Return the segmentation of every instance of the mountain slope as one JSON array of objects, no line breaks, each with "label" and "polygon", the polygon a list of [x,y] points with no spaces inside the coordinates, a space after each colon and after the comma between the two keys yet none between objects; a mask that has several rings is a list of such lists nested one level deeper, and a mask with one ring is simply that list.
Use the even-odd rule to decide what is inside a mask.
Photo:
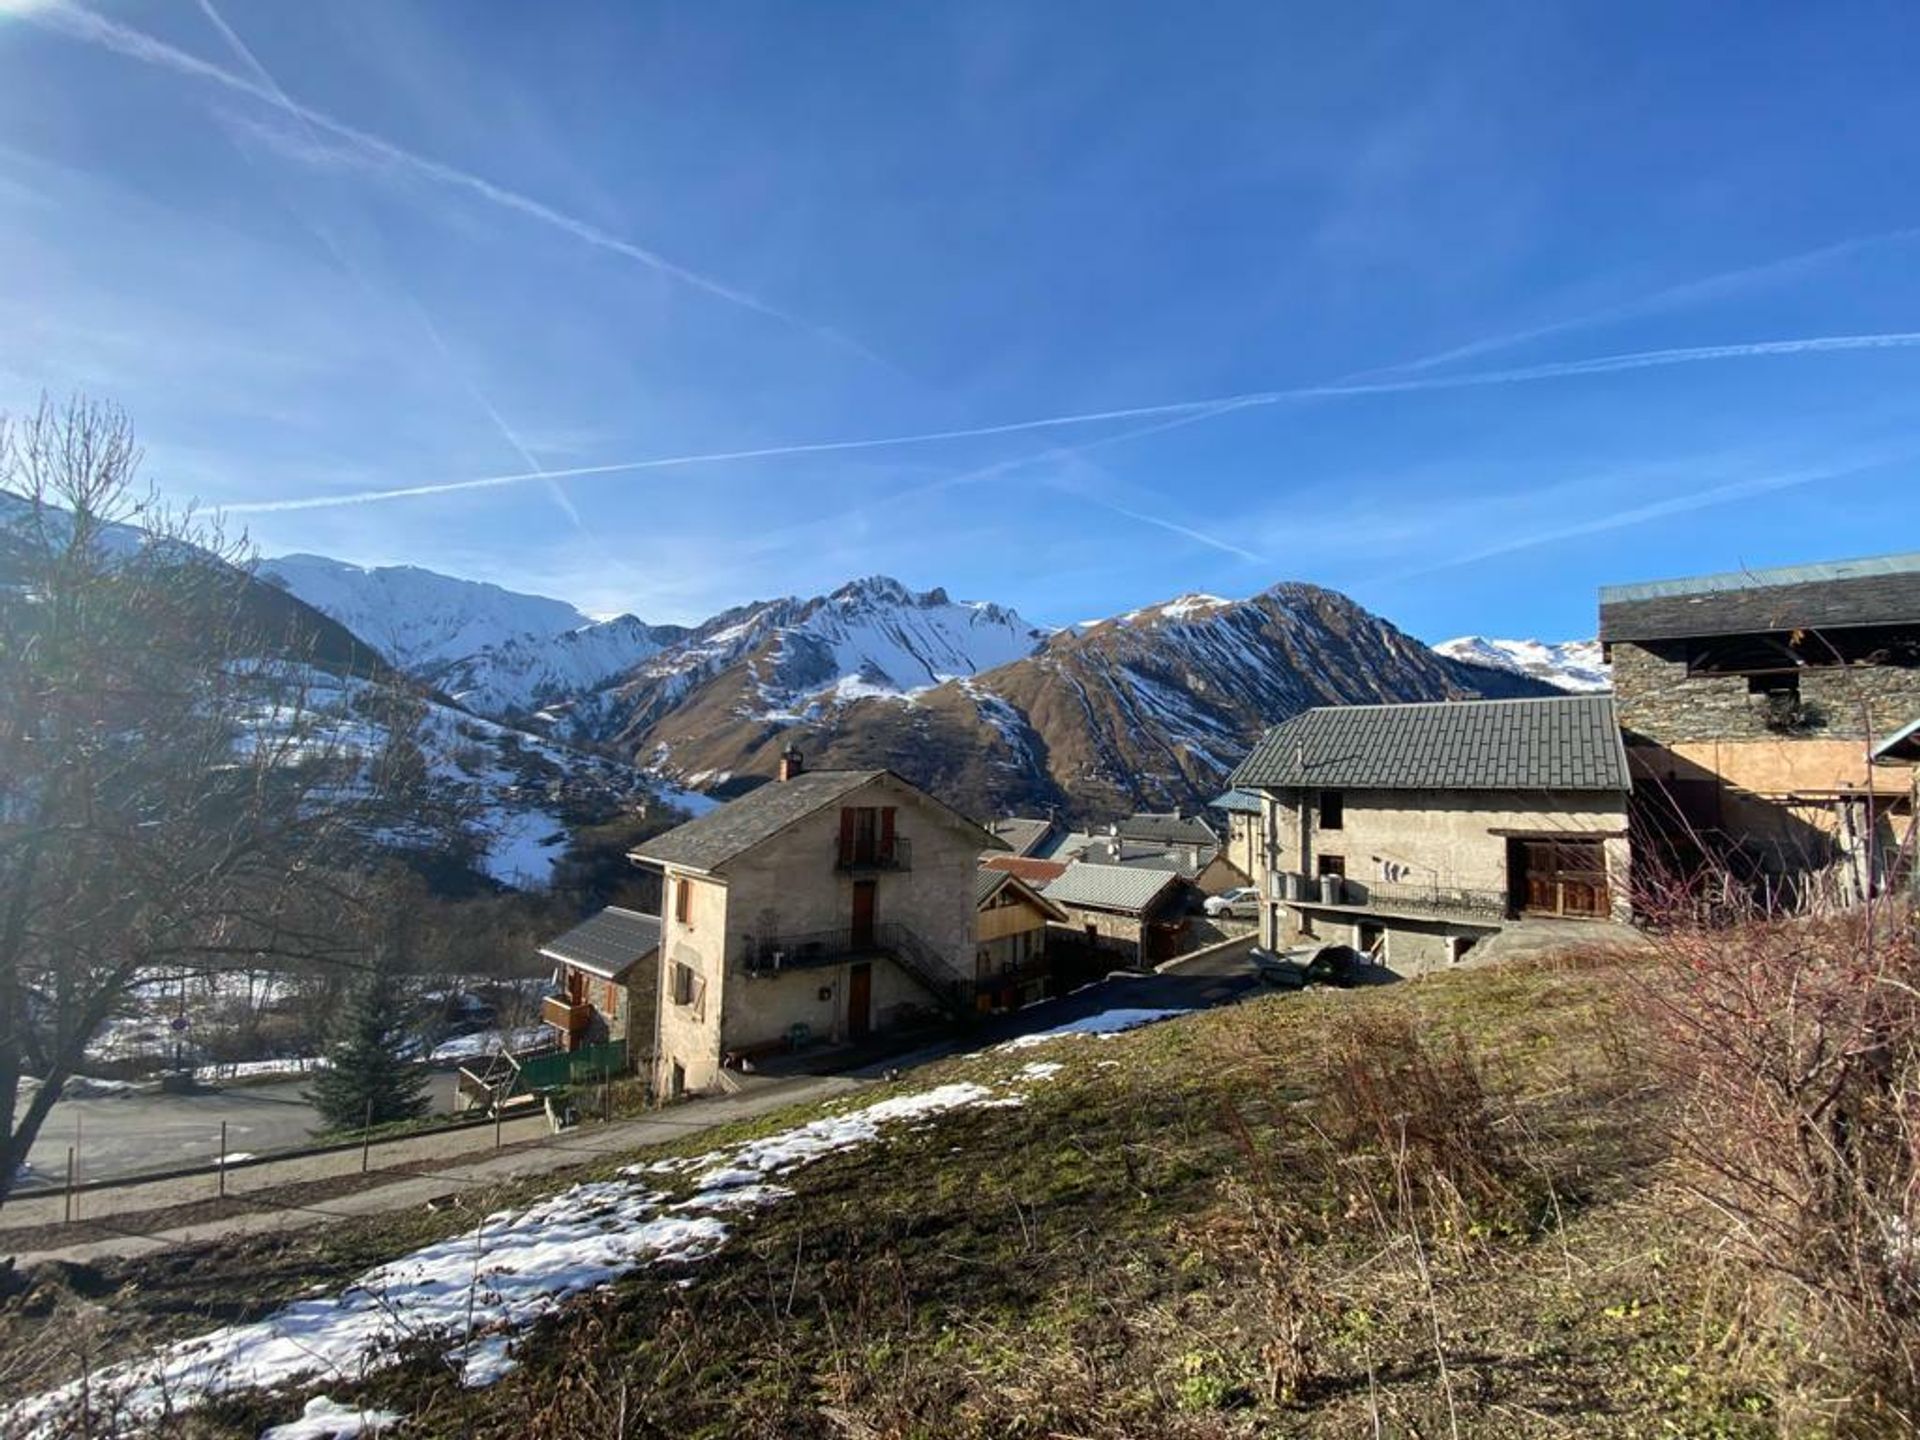
[{"label": "mountain slope", "polygon": [[487,715],[506,716],[544,712],[542,718],[572,733],[594,730],[592,696],[663,650],[686,639],[691,632],[678,626],[651,626],[629,614],[617,618],[554,634],[533,633],[514,636],[428,672],[438,685],[465,707]]},{"label": "mountain slope", "polygon": [[[842,706],[865,701],[897,707],[945,683],[1033,654],[1051,633],[995,603],[954,601],[941,589],[917,593],[886,577],[871,577],[842,587],[825,597],[757,602],[720,615],[650,661],[597,703],[601,734],[653,766],[706,783],[792,724],[814,721]],[[719,764],[678,764],[674,758],[682,746],[720,758]]]},{"label": "mountain slope", "polygon": [[411,566],[366,568],[315,555],[295,554],[262,561],[257,570],[261,578],[279,586],[358,635],[402,669],[420,672],[467,657],[488,647],[529,635],[550,636],[591,624],[589,618],[564,601],[512,592],[494,584],[459,579]]},{"label": "mountain slope", "polygon": [[1052,805],[1075,819],[1108,816],[1138,806],[1198,806],[1219,792],[1228,773],[1266,726],[1312,705],[1559,693],[1538,679],[1442,657],[1338,593],[1303,584],[1282,584],[1242,602],[1192,595],[1054,636],[1036,653],[985,672],[903,697],[871,697],[815,706],[803,715],[746,710],[739,688],[691,697],[662,716],[640,713],[621,741],[666,773],[696,785],[733,772],[771,774],[779,749],[796,740],[818,765],[886,765],[977,816]]},{"label": "mountain slope", "polygon": [[1492,639],[1478,636],[1463,636],[1433,646],[1436,651],[1455,660],[1529,675],[1574,692],[1595,692],[1611,689],[1611,676],[1598,641],[1543,642],[1535,640]]}]

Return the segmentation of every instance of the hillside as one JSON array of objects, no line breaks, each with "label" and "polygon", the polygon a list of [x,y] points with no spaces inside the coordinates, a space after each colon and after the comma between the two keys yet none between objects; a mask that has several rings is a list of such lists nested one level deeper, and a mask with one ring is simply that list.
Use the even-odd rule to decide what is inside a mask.
[{"label": "hillside", "polygon": [[[2,1318],[25,1420],[51,1428],[78,1400],[70,1337],[89,1336],[91,1403],[198,1410],[192,1434],[252,1437],[303,1412],[377,1410],[424,1434],[565,1439],[622,1433],[835,1440],[839,1437],[1402,1435],[1759,1436],[1775,1432],[1775,1352],[1713,1347],[1745,1303],[1725,1263],[1687,1240],[1702,1211],[1669,1172],[1670,1097],[1619,1044],[1624,975],[1611,963],[1471,971],[1387,989],[1271,997],[1107,1037],[1067,1034],[956,1058],[854,1096],[593,1166],[565,1188],[535,1182],[472,1197],[469,1212],[425,1212],[201,1246],[188,1265],[168,1256],[47,1279]],[[235,1311],[225,1292],[242,1275],[249,1300]]]},{"label": "hillside", "polygon": [[886,765],[977,816],[1052,807],[1073,818],[1108,815],[1139,806],[1199,806],[1220,792],[1226,776],[1266,726],[1312,705],[1558,693],[1540,680],[1442,657],[1339,593],[1289,582],[1242,601],[1187,597],[1056,635],[1027,657],[908,696],[861,696],[798,714],[771,714],[746,703],[757,676],[731,668],[661,704],[642,704],[617,741],[651,765],[689,785],[736,773],[771,774],[781,747],[797,741],[820,766]]}]

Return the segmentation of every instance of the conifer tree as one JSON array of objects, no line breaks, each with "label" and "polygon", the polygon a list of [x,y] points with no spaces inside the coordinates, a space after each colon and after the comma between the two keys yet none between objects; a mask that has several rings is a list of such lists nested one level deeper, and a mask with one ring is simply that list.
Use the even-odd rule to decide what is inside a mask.
[{"label": "conifer tree", "polygon": [[389,962],[383,957],[355,990],[344,1011],[327,1052],[328,1068],[319,1072],[305,1096],[320,1113],[328,1130],[341,1130],[417,1118],[427,1111],[427,1073],[398,1053],[409,1032],[399,983]]}]

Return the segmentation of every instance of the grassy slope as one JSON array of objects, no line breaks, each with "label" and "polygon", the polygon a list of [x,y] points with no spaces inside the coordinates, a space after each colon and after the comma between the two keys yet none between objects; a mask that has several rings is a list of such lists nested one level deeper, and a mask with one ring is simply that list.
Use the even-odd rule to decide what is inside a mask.
[{"label": "grassy slope", "polygon": [[[901,1082],[915,1091],[946,1079],[1005,1077],[1040,1057],[1066,1063],[1057,1079],[1028,1085],[1025,1108],[963,1110],[796,1173],[794,1197],[744,1222],[727,1248],[674,1285],[645,1274],[547,1324],[521,1347],[521,1370],[489,1391],[467,1392],[424,1357],[349,1391],[412,1416],[411,1433],[465,1436],[1198,1436],[1260,1434],[1736,1435],[1770,1433],[1763,1405],[1739,1378],[1761,1360],[1727,1356],[1720,1280],[1677,1233],[1658,1138],[1666,1101],[1639,1076],[1615,1015],[1618,974],[1605,966],[1468,972],[1386,990],[1273,997],[1107,1040],[1069,1039],[1012,1054],[959,1058]],[[204,1325],[199,1299],[230,1320],[233,1277],[247,1276],[248,1310],[323,1278],[335,1282],[458,1221],[424,1215],[131,1267],[114,1278],[137,1282],[105,1301],[110,1350]],[[1332,1098],[1355,1087],[1349,1056],[1406,1060],[1391,1040],[1409,1023],[1443,1062],[1459,1042],[1488,1089],[1487,1127],[1454,1131],[1442,1148],[1480,1147],[1487,1164],[1455,1172],[1469,1198],[1399,1206],[1431,1172],[1351,1136],[1368,1111]],[[251,1396],[225,1403],[181,1433],[252,1435],[298,1406]],[[1458,1073],[1432,1088],[1459,1093]]]}]

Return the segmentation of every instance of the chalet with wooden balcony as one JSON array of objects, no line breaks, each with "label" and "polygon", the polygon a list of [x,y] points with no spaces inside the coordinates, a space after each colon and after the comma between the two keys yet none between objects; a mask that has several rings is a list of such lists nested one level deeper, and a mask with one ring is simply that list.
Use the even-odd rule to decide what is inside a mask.
[{"label": "chalet with wooden balcony", "polygon": [[658,917],[611,905],[540,948],[541,955],[555,963],[554,981],[557,993],[542,1000],[542,1021],[558,1032],[562,1050],[573,1051],[592,1045],[625,1045],[628,1067],[644,1065],[653,1029],[661,924]]},{"label": "chalet with wooden balcony", "polygon": [[783,757],[780,778],[636,848],[630,858],[661,872],[663,881],[654,1080],[661,1094],[674,1095],[715,1087],[728,1064],[817,1042],[860,1042],[876,1031],[973,1009],[975,990],[975,876],[981,851],[1003,848],[987,831],[888,770],[807,770],[796,750]]},{"label": "chalet with wooden balcony", "polygon": [[1262,942],[1274,949],[1321,939],[1351,944],[1399,973],[1416,973],[1454,963],[1478,940],[1520,919],[1627,920],[1629,769],[1611,698],[1603,696],[1327,707],[1307,711],[1271,728],[1233,777],[1234,787],[1260,796],[1257,856],[1263,899]]},{"label": "chalet with wooden balcony", "polygon": [[1635,781],[1635,810],[1646,862],[1684,878],[1703,862],[1764,887],[1771,898],[1849,902],[1900,883],[1911,854],[1914,817],[1913,781],[1887,743],[1920,719],[1920,552],[1601,588],[1600,628]]},{"label": "chalet with wooden balcony", "polygon": [[1052,970],[1047,951],[1048,926],[1067,924],[1069,914],[1012,870],[983,864],[975,876],[976,914],[976,1006],[983,1011],[1012,1009],[1045,998]]}]

